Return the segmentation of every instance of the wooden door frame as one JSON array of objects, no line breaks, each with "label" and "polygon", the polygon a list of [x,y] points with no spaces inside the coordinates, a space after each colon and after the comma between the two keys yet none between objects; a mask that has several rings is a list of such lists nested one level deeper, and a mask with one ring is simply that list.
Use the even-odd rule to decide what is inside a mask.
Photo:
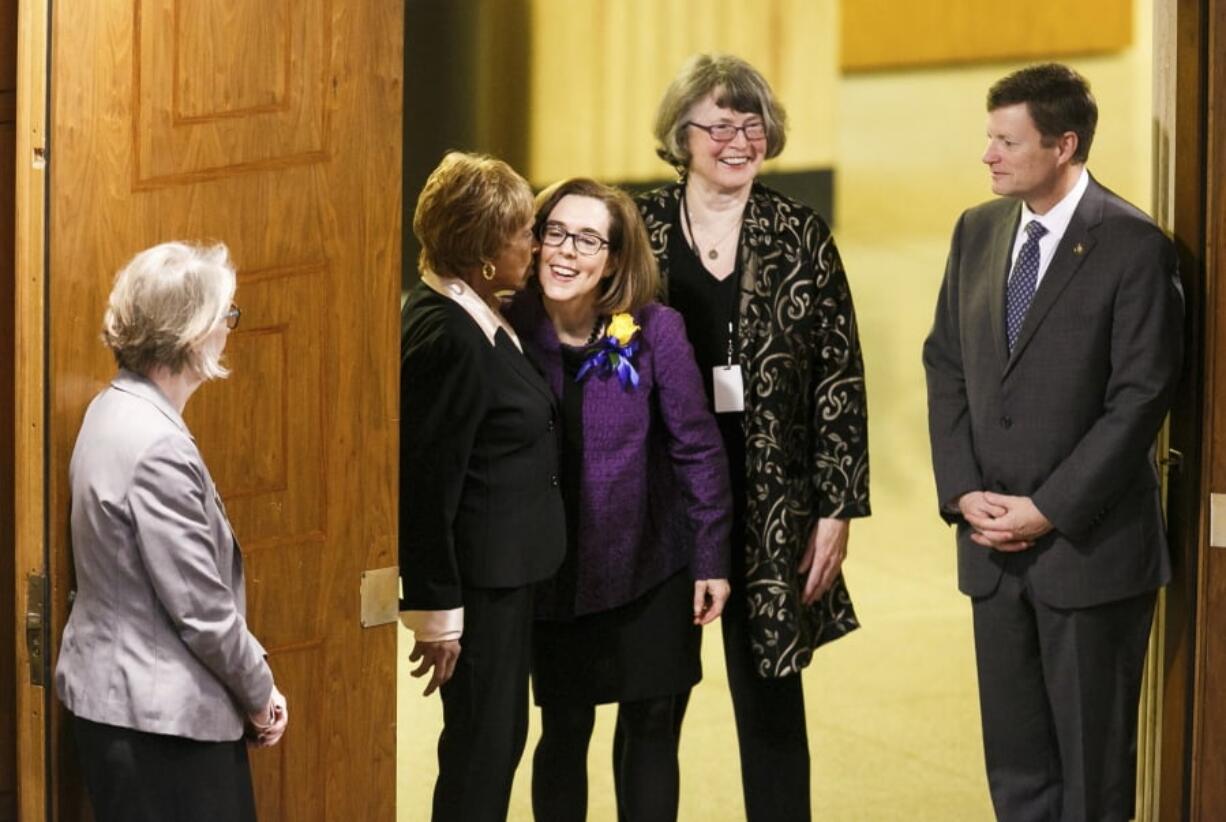
[{"label": "wooden door frame", "polygon": [[1183,458],[1172,465],[1168,511],[1174,577],[1164,593],[1165,605],[1159,625],[1165,686],[1161,696],[1158,819],[1172,821],[1217,819],[1224,808],[1205,808],[1204,747],[1199,727],[1205,704],[1205,581],[1208,561],[1209,490],[1214,454],[1214,393],[1223,390],[1214,380],[1215,363],[1222,360],[1218,348],[1226,345],[1226,331],[1218,328],[1220,282],[1226,275],[1221,255],[1213,256],[1226,240],[1221,222],[1226,214],[1226,185],[1210,183],[1226,166],[1226,63],[1220,55],[1226,46],[1226,0],[1159,0],[1169,26],[1165,63],[1155,69],[1169,72],[1164,92],[1173,96],[1165,115],[1156,118],[1159,193],[1156,212],[1176,242],[1185,292],[1185,375],[1171,413],[1170,444]]},{"label": "wooden door frame", "polygon": [[1208,628],[1211,620],[1222,619],[1226,601],[1222,591],[1226,560],[1222,547],[1209,547],[1210,492],[1226,492],[1226,451],[1218,444],[1226,434],[1226,426],[1217,421],[1226,415],[1226,291],[1226,187],[1222,181],[1226,158],[1226,0],[1186,0],[1188,21],[1180,21],[1180,53],[1189,65],[1186,75],[1180,70],[1180,95],[1187,95],[1187,111],[1177,125],[1176,138],[1188,147],[1189,159],[1176,163],[1174,233],[1185,262],[1185,286],[1191,290],[1191,384],[1174,409],[1188,437],[1186,452],[1198,457],[1185,473],[1187,491],[1175,513],[1176,546],[1185,563],[1180,582],[1179,624],[1168,628],[1168,667],[1179,676],[1181,686],[1168,700],[1169,729],[1163,744],[1171,743],[1169,778],[1164,770],[1164,790],[1169,780],[1172,798],[1163,804],[1163,820],[1216,820],[1226,813],[1226,788],[1219,774],[1206,773],[1209,767],[1222,767],[1223,720],[1226,704],[1221,685],[1226,674],[1220,638]]},{"label": "wooden door frame", "polygon": [[30,574],[46,579],[47,514],[46,507],[46,398],[48,387],[46,368],[46,246],[45,242],[49,4],[50,0],[21,0],[18,7],[17,105],[16,118],[15,232],[14,347],[14,581],[16,589],[17,656],[16,717],[18,759],[18,818],[26,822],[44,822],[47,815],[47,700],[50,689],[49,644],[44,640],[44,686],[31,685],[30,657],[26,645],[25,618]]}]

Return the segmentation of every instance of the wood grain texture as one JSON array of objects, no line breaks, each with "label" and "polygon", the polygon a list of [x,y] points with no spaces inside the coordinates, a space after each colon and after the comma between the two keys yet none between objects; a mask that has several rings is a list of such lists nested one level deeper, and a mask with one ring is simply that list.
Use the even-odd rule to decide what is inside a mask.
[{"label": "wood grain texture", "polygon": [[15,421],[13,417],[14,384],[12,367],[14,352],[16,317],[14,303],[14,209],[16,65],[17,0],[3,0],[0,4],[0,490],[0,570],[0,822],[13,822],[16,818],[17,785],[16,730],[16,653],[19,621],[15,612],[16,580],[14,558],[14,449]]},{"label": "wood grain texture", "polygon": [[[1203,521],[1202,501],[1207,481],[1207,462],[1203,453],[1204,385],[1204,345],[1194,342],[1185,347],[1185,378],[1181,381],[1170,417],[1170,445],[1183,454],[1182,464],[1168,473],[1168,535],[1171,547],[1172,579],[1162,595],[1155,631],[1161,635],[1161,705],[1156,728],[1157,768],[1150,795],[1139,797],[1138,820],[1186,820],[1189,796],[1191,687],[1195,661],[1196,587]],[[1153,57],[1154,91],[1154,219],[1175,238],[1187,307],[1185,340],[1203,340],[1202,309],[1206,294],[1203,228],[1204,179],[1199,170],[1203,162],[1203,14],[1198,0],[1156,0],[1154,8]]]},{"label": "wood grain texture", "polygon": [[[228,339],[229,379],[201,387],[184,414],[226,503],[246,560],[250,625],[265,645],[278,683],[289,699],[291,724],[280,747],[252,754],[261,821],[390,820],[394,819],[395,626],[361,629],[359,587],[362,570],[395,564],[403,52],[403,5],[395,0],[257,0],[220,4],[198,0],[137,0],[133,2],[54,6],[53,126],[56,155],[50,196],[51,344],[51,497],[53,577],[59,640],[71,577],[66,466],[85,405],[115,371],[97,333],[113,274],[137,250],[168,239],[225,241],[237,264],[242,324]],[[80,790],[69,759],[56,758],[60,819],[74,819]]]},{"label": "wood grain texture", "polygon": [[1171,446],[1183,454],[1183,464],[1169,476],[1168,522],[1173,574],[1165,592],[1162,622],[1164,682],[1159,743],[1160,771],[1151,807],[1152,819],[1189,820],[1193,752],[1192,735],[1193,685],[1197,660],[1198,582],[1207,522],[1205,513],[1210,465],[1207,432],[1206,378],[1212,353],[1211,324],[1206,322],[1207,289],[1204,223],[1206,181],[1204,176],[1206,88],[1204,54],[1207,29],[1204,6],[1197,0],[1156,0],[1154,34],[1155,218],[1175,239],[1185,295],[1185,377],[1178,388],[1170,423]]},{"label": "wood grain texture", "polygon": [[[14,391],[14,536],[15,614],[25,614],[28,574],[45,574],[46,431],[44,422],[45,394],[44,260],[46,169],[40,158],[46,146],[47,0],[33,0],[18,4],[16,87],[16,154],[14,192],[15,223],[14,246],[14,313],[22,320],[15,325],[13,381]],[[16,659],[16,739],[18,755],[18,818],[26,822],[43,822],[46,818],[45,745],[46,689],[30,685],[30,667],[20,626]]]},{"label": "wood grain texture", "polygon": [[346,7],[331,0],[276,1],[252,0],[222,4],[200,0],[134,0],[131,10],[131,73],[134,125],[131,131],[135,159],[131,173],[137,189],[187,184],[272,169],[322,163],[329,159],[330,118],[336,89],[330,85],[333,40],[331,30],[333,15]]},{"label": "wood grain texture", "polygon": [[887,69],[943,65],[971,62],[1040,58],[1119,51],[1132,43],[1132,0],[1085,0],[1079,3],[1067,3],[1060,0],[1032,0],[1023,4],[984,3],[979,0],[910,0],[904,4],[895,0],[848,0],[841,4],[841,68],[846,71]]},{"label": "wood grain texture", "polygon": [[[1195,822],[1226,819],[1226,630],[1226,549],[1209,547],[1203,538],[1198,577],[1196,652],[1197,663],[1193,691],[1192,759],[1189,818]],[[1206,282],[1217,285],[1226,277],[1226,189],[1223,179],[1226,168],[1226,0],[1210,0],[1205,7],[1207,37],[1205,151],[1205,236]],[[1205,390],[1208,400],[1209,492],[1226,494],[1226,292],[1216,286],[1208,291],[1206,342],[1208,383]],[[1207,506],[1207,493],[1202,498]]]}]

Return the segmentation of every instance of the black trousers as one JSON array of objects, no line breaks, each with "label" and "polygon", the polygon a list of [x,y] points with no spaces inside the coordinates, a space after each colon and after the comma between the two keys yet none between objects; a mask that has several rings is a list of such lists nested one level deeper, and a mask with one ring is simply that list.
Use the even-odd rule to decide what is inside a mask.
[{"label": "black trousers", "polygon": [[[750,642],[748,615],[744,585],[736,585],[721,619],[727,677],[733,703],[741,765],[743,792],[747,822],[806,822],[810,821],[810,762],[802,681],[799,674],[778,678],[763,678],[756,672]],[[745,578],[742,572],[737,578],[738,582]]]},{"label": "black trousers", "polygon": [[990,789],[997,817],[1006,822],[1126,822],[1134,811],[1137,715],[1142,671],[1155,601],[1155,592],[1088,608],[1058,610],[1034,597],[1022,562],[1005,572],[995,593],[972,601],[985,757]]},{"label": "black trousers", "polygon": [[433,822],[505,822],[514,775],[524,749],[528,726],[528,691],[533,602],[531,586],[511,589],[464,589],[464,629],[454,677],[441,687],[445,724],[438,744],[439,774],[433,797]]},{"label": "black trousers", "polygon": [[[743,568],[738,568],[734,547],[733,588],[721,619],[727,677],[733,703],[740,758],[746,822],[807,822],[811,819],[810,802],[810,763],[801,675],[767,679],[756,674],[751,650]],[[678,696],[678,739],[689,695]]]},{"label": "black trousers", "polygon": [[256,816],[246,741],[208,742],[151,733],[97,723],[77,717],[71,719],[84,781],[96,822],[255,822]]}]

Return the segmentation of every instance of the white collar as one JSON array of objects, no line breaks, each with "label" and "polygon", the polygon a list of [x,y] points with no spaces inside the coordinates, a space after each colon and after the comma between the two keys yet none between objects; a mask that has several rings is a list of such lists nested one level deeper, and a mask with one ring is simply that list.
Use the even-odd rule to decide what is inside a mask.
[{"label": "white collar", "polygon": [[1077,207],[1088,186],[1089,178],[1088,171],[1083,167],[1078,180],[1066,195],[1044,215],[1036,215],[1023,200],[1022,205],[1021,227],[1032,221],[1038,221],[1046,230],[1053,240],[1058,240],[1065,233]]},{"label": "white collar", "polygon": [[491,345],[495,344],[495,337],[499,329],[504,330],[516,347],[522,351],[522,346],[515,332],[500,314],[478,295],[475,290],[460,278],[440,275],[430,271],[424,271],[421,276],[422,281],[430,288],[436,292],[455,301],[479,326]]}]

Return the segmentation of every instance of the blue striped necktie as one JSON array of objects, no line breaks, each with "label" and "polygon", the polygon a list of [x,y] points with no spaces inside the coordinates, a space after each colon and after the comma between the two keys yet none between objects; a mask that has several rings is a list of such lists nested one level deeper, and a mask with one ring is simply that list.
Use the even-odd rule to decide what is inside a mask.
[{"label": "blue striped necktie", "polygon": [[1027,237],[1021,248],[1008,283],[1006,306],[1007,338],[1009,352],[1012,353],[1035,292],[1039,269],[1040,257],[1039,239],[1047,233],[1046,228],[1035,219],[1024,226]]}]

